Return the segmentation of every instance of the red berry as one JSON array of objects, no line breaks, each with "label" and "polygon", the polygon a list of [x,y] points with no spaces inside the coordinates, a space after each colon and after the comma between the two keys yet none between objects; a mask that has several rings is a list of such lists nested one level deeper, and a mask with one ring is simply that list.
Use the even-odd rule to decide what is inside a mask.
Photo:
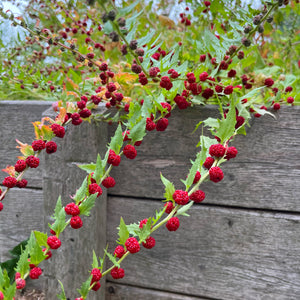
[{"label": "red berry", "polygon": [[114,267],[111,271],[111,276],[115,279],[119,279],[123,278],[125,274],[124,269],[116,267]]},{"label": "red berry", "polygon": [[270,87],[274,84],[274,80],[271,78],[266,78],[264,82],[264,85],[268,86],[266,87]]},{"label": "red berry", "polygon": [[44,141],[42,140],[37,140],[32,142],[32,147],[34,151],[40,151],[44,149],[45,149],[46,146],[44,145],[46,145]]},{"label": "red berry", "polygon": [[74,216],[76,216],[80,214],[80,210],[78,206],[74,203],[72,203],[74,202],[70,203],[65,206],[65,210],[66,214]]},{"label": "red berry", "polygon": [[70,221],[70,226],[74,229],[78,229],[82,227],[83,225],[83,223],[80,217],[78,216],[73,216]]},{"label": "red berry", "polygon": [[211,4],[211,2],[209,1],[204,1],[204,5],[207,7],[209,7]]},{"label": "red berry", "polygon": [[80,111],[79,114],[81,118],[89,118],[91,114],[91,111],[88,109],[84,109]]},{"label": "red berry", "polygon": [[237,149],[236,148],[232,146],[233,147],[228,147],[226,152],[225,159],[230,160],[228,159],[235,158],[238,153]]},{"label": "red berry", "polygon": [[35,267],[31,269],[29,275],[30,278],[33,279],[38,279],[41,274],[42,274],[42,272],[41,268],[37,267]]},{"label": "red berry", "polygon": [[137,152],[134,146],[128,144],[128,145],[125,146],[123,150],[124,155],[129,159],[134,159],[136,157],[137,153]]},{"label": "red berry", "polygon": [[26,179],[22,179],[18,181],[17,180],[16,186],[19,188],[25,188],[26,187],[28,182],[27,181]]},{"label": "red berry", "polygon": [[180,76],[177,71],[176,71],[173,69],[169,69],[168,72],[168,74],[172,74],[169,76],[173,79],[175,79],[179,77]]},{"label": "red berry", "polygon": [[185,100],[187,99],[182,96],[178,95],[176,95],[174,99],[174,100],[177,105],[179,109],[185,109],[190,106],[190,103]]},{"label": "red berry", "polygon": [[206,58],[206,54],[202,54],[201,56],[200,54],[200,62],[205,62]]},{"label": "red berry", "polygon": [[142,70],[141,66],[135,63],[133,63],[131,67],[131,69],[134,73],[138,74],[142,72]]},{"label": "red berry", "polygon": [[100,270],[97,268],[93,268],[91,272],[92,277],[93,275],[92,280],[92,282],[96,282],[100,280],[102,278],[102,274]]},{"label": "red berry", "polygon": [[294,98],[292,97],[287,97],[287,103],[292,104],[294,102]]},{"label": "red berry", "polygon": [[57,145],[54,141],[50,141],[46,143],[46,153],[51,154],[56,152],[57,150]]},{"label": "red berry", "polygon": [[288,86],[287,88],[286,86],[285,92],[290,92],[294,89],[290,86]]},{"label": "red berry", "polygon": [[[52,124],[51,127],[52,130],[55,135],[60,138],[63,138],[65,134],[65,128],[62,126],[58,124]],[[83,95],[82,97],[84,97]]]},{"label": "red berry", "polygon": [[180,205],[184,205],[188,203],[189,199],[188,192],[181,190],[176,190],[173,194],[173,196],[172,196],[176,203]]},{"label": "red berry", "polygon": [[217,167],[213,167],[209,169],[209,172],[210,180],[216,183],[222,180],[224,176],[223,171],[222,172],[221,168]]},{"label": "red berry", "polygon": [[212,89],[208,88],[206,88],[202,93],[202,97],[205,97],[203,98],[208,99],[213,96],[214,92]]},{"label": "red berry", "polygon": [[177,217],[173,217],[171,218],[167,221],[166,226],[169,231],[175,231],[179,228],[180,224],[179,219]]},{"label": "red berry", "polygon": [[155,129],[156,128],[156,124],[149,118],[147,118],[146,121],[146,129],[147,131],[151,131]]},{"label": "red berry", "polygon": [[132,254],[136,253],[140,251],[140,245],[138,241],[135,237],[130,237],[126,240],[125,245],[126,249]]},{"label": "red berry", "polygon": [[279,103],[275,103],[273,106],[274,111],[275,110],[279,110],[281,106],[280,105]]},{"label": "red berry", "polygon": [[12,188],[16,186],[17,182],[17,179],[13,177],[9,176],[7,177],[5,177],[2,183],[2,185],[8,188]]},{"label": "red berry", "polygon": [[226,149],[225,148],[222,144],[213,144],[215,145],[211,145],[209,149],[209,153],[211,156],[218,157],[223,157],[225,153]]},{"label": "red berry", "polygon": [[112,164],[114,166],[118,166],[120,164],[121,158],[120,156],[116,154],[113,150],[110,149],[109,152],[109,154],[107,162],[108,164]]},{"label": "red berry", "polygon": [[236,71],[233,69],[232,69],[228,72],[227,76],[230,78],[232,78],[236,76]]},{"label": "red berry", "polygon": [[166,113],[164,117],[167,118],[169,118],[171,115],[171,110],[172,108],[170,104],[166,102],[162,102],[161,104],[164,109],[167,109],[168,113]]},{"label": "red berry", "polygon": [[39,158],[32,155],[30,157],[29,155],[26,159],[26,164],[31,168],[37,168],[39,165]]},{"label": "red berry", "polygon": [[149,76],[152,77],[156,77],[157,75],[160,71],[161,70],[157,67],[151,67],[149,70]]},{"label": "red berry", "polygon": [[15,165],[15,171],[19,173],[25,170],[26,166],[27,166],[25,161],[23,160],[18,160]]},{"label": "red berry", "polygon": [[199,171],[197,171],[194,178],[193,183],[194,184],[198,183],[201,178],[201,175]]},{"label": "red berry", "polygon": [[143,227],[146,223],[147,225],[148,219],[144,219],[142,220],[141,220],[139,224],[139,228],[143,228]]},{"label": "red berry", "polygon": [[[48,250],[46,254],[45,253],[46,257],[45,260],[47,260],[51,258],[52,257],[52,253],[51,250]],[[47,249],[45,248],[41,251],[45,252]]]},{"label": "red berry", "polygon": [[98,193],[97,196],[97,197],[101,196],[103,192],[101,187],[96,183],[91,183],[89,186],[89,193],[92,194]]},{"label": "red berry", "polygon": [[169,77],[167,76],[162,76],[161,78],[160,85],[161,87],[167,89],[165,90],[170,90],[173,86],[172,82],[171,82]]},{"label": "red berry", "polygon": [[198,190],[196,191],[190,195],[189,199],[190,197],[190,201],[191,200],[197,203],[202,202],[205,198],[205,194],[202,190]]},{"label": "red berry", "polygon": [[173,211],[174,206],[173,202],[170,201],[164,204],[165,208],[166,207],[165,211],[167,214],[171,213],[172,209]]},{"label": "red berry", "polygon": [[204,163],[203,162],[203,166],[207,169],[210,169],[214,162],[215,161],[214,158],[210,157],[207,157]]},{"label": "red berry", "polygon": [[159,131],[165,131],[168,125],[168,120],[167,118],[163,118],[159,120],[158,119],[156,126],[156,130]]},{"label": "red berry", "polygon": [[150,249],[154,247],[156,242],[154,238],[150,236],[151,237],[149,237],[144,241],[146,242],[142,242],[142,244],[146,249]]},{"label": "red berry", "polygon": [[47,243],[50,248],[53,249],[58,249],[61,245],[61,241],[55,236],[49,236],[47,239]]},{"label": "red berry", "polygon": [[21,289],[25,288],[26,284],[26,281],[24,279],[20,278],[19,278],[15,280],[16,282],[16,289]]},{"label": "red berry", "polygon": [[146,85],[148,82],[148,80],[145,74],[143,73],[145,72],[140,72],[139,75],[139,81],[142,85]]},{"label": "red berry", "polygon": [[4,210],[3,209],[3,205],[1,201],[0,203],[0,211]]},{"label": "red berry", "polygon": [[108,177],[106,178],[102,181],[102,185],[106,188],[111,188],[115,186],[115,182],[116,183],[114,178],[112,177]]},{"label": "red berry", "polygon": [[101,286],[100,282],[97,282],[93,285],[92,290],[95,291],[99,290]]},{"label": "red berry", "polygon": [[206,72],[202,72],[199,76],[200,81],[204,81],[202,82],[206,81],[206,80],[208,77],[208,73]]},{"label": "red berry", "polygon": [[0,292],[0,300],[4,300],[4,296],[1,290]]},{"label": "red berry", "polygon": [[122,257],[125,253],[125,248],[124,250],[123,246],[119,245],[115,248],[114,255],[118,258],[122,258]]},{"label": "red berry", "polygon": [[230,86],[226,86],[224,90],[224,94],[228,95],[232,94],[233,90],[233,86],[229,85]]},{"label": "red berry", "polygon": [[244,52],[242,51],[238,51],[237,57],[239,58],[237,59],[243,59],[244,57]]}]

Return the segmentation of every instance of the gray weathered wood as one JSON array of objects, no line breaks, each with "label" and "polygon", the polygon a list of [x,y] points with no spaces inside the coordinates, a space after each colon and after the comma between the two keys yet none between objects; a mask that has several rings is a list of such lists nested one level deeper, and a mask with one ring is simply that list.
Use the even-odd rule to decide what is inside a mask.
[{"label": "gray weathered wood", "polygon": [[[47,108],[51,106],[51,102],[35,101],[0,101],[0,141],[1,145],[0,150],[0,169],[4,168],[8,165],[14,165],[17,160],[17,156],[21,155],[20,151],[15,147],[17,146],[16,139],[20,140],[21,142],[31,144],[35,137],[32,122],[41,120],[42,114]],[[40,167],[36,169],[28,170],[25,177],[28,181],[28,187],[42,187],[42,170],[44,167],[44,163],[42,159],[40,162]],[[6,173],[0,172],[0,179],[1,183],[6,174]]]},{"label": "gray weathered wood", "polygon": [[155,300],[153,299],[162,300],[204,300],[208,298],[206,298],[189,296],[181,294],[177,294],[166,292],[159,291],[137,287],[119,284],[111,282],[106,282],[106,300],[117,300],[134,299],[141,300],[139,299],[146,300]]},{"label": "gray weathered wood", "polygon": [[[300,202],[298,201],[300,193],[300,185],[295,183],[300,181],[300,169],[299,165],[300,157],[300,107],[285,107],[279,113],[276,120],[269,116],[251,120],[253,126],[247,129],[247,136],[238,136],[232,144],[236,146],[239,152],[238,156],[222,166],[225,176],[223,181],[216,184],[209,182],[204,184],[202,188],[207,194],[206,203],[245,207],[253,207],[269,209],[300,212]],[[138,154],[135,160],[129,160],[124,157],[119,167],[113,169],[112,174],[117,182],[116,186],[110,190],[110,194],[152,198],[163,198],[163,187],[160,179],[160,172],[176,184],[176,188],[182,188],[183,186],[179,179],[184,179],[190,167],[190,159],[194,159],[196,151],[195,146],[199,140],[200,129],[192,135],[196,123],[210,116],[217,116],[216,107],[196,108],[172,112],[169,125],[165,132],[149,132],[141,146],[137,148]],[[112,135],[113,128],[110,128],[109,134]]]},{"label": "gray weathered wood", "polygon": [[[210,207],[202,204],[193,206],[190,212],[191,218],[180,217],[181,225],[177,232],[170,232],[164,227],[152,234],[156,241],[156,247],[150,250],[143,249],[138,253],[130,256],[122,264],[125,270],[125,277],[118,282],[124,284],[177,293],[228,300],[241,299],[271,299],[286,300],[299,299],[300,291],[300,271],[298,262],[300,258],[300,218],[299,214],[261,212],[253,210]],[[116,245],[116,230],[121,215],[127,224],[152,216],[155,210],[162,206],[158,201],[111,197],[108,204],[107,238],[112,251]],[[121,299],[132,299],[125,297]]]},{"label": "gray weathered wood", "polygon": [[[68,227],[61,236],[62,246],[57,250],[53,251],[53,257],[46,264],[45,271],[46,283],[45,287],[46,299],[52,300],[56,299],[56,293],[59,289],[58,279],[62,281],[64,285],[67,297],[71,299],[78,297],[77,288],[89,277],[92,261],[92,252],[94,249],[98,256],[103,255],[103,250],[106,246],[106,193],[104,189],[103,195],[97,199],[96,205],[93,209],[90,217],[82,217],[83,223],[83,227],[77,230]],[[58,196],[62,196],[63,206],[71,202],[70,195],[74,195],[77,188],[79,188],[87,173],[77,168],[76,163],[87,163],[96,161],[98,153],[104,153],[107,139],[107,132],[106,125],[99,126],[86,124],[82,124],[79,126],[67,126],[65,138],[56,140],[58,144],[58,151],[54,154],[45,156],[45,162],[46,166],[43,173],[43,180],[45,225],[52,222],[50,216],[52,215]],[[105,279],[101,281],[102,289],[96,293],[92,292],[88,299],[104,299],[105,289]]]}]

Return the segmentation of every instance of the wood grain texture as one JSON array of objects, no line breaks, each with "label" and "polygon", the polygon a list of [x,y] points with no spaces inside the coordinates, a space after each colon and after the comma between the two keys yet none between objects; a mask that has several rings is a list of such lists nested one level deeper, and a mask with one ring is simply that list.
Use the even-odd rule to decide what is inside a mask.
[{"label": "wood grain texture", "polygon": [[[237,147],[239,152],[238,156],[222,166],[225,176],[223,181],[216,184],[209,182],[203,184],[202,188],[207,194],[206,203],[243,207],[269,209],[300,212],[300,202],[298,201],[300,193],[300,185],[295,183],[300,181],[300,117],[300,107],[286,107],[281,110],[276,120],[269,116],[251,120],[253,126],[249,128],[247,136],[238,136],[232,144]],[[152,198],[163,198],[163,186],[160,180],[160,172],[176,184],[177,189],[184,187],[179,179],[184,179],[190,167],[190,159],[195,159],[196,147],[199,139],[200,129],[196,133],[191,134],[196,124],[210,116],[216,116],[216,108],[208,107],[209,108],[190,109],[172,112],[169,125],[165,132],[150,132],[145,138],[141,146],[137,148],[138,154],[133,162],[123,157],[120,167],[113,169],[112,174],[116,179],[117,183],[115,187],[110,190],[110,194]],[[111,127],[108,135],[112,135],[113,130]]]},{"label": "wood grain texture", "polygon": [[16,188],[11,190],[5,197],[3,201],[4,208],[1,212],[0,223],[1,232],[0,233],[0,261],[2,262],[8,259],[11,259],[8,252],[10,250],[22,241],[29,238],[32,230],[43,230],[44,226],[43,207],[43,194],[42,190],[35,190],[27,188],[21,189]]},{"label": "wood grain texture", "polygon": [[195,297],[181,294],[177,294],[166,292],[159,291],[131,286],[119,284],[111,282],[106,282],[106,300],[125,300],[127,299],[148,300],[202,300],[208,299],[209,298]]},{"label": "wood grain texture", "polygon": [[[125,284],[176,293],[227,300],[242,299],[272,299],[285,300],[299,299],[300,291],[300,270],[298,265],[300,242],[299,238],[300,230],[300,216],[287,213],[274,213],[243,209],[227,209],[215,207],[210,207],[203,205],[194,205],[190,213],[191,217],[179,217],[181,222],[179,230],[175,232],[169,232],[166,228],[162,228],[153,234],[156,240],[156,246],[152,250],[144,249],[124,261],[125,276],[120,283]],[[119,224],[120,216],[124,218],[126,224],[139,221],[152,215],[162,204],[152,200],[141,200],[118,197],[110,197],[108,203],[107,238],[112,251],[116,245],[116,228]]]},{"label": "wood grain texture", "polygon": [[[96,205],[92,210],[90,217],[82,216],[83,226],[81,229],[75,230],[70,227],[65,230],[61,235],[62,245],[56,252],[52,260],[46,262],[45,272],[46,282],[45,287],[46,299],[52,300],[57,299],[56,292],[60,289],[57,279],[61,280],[64,285],[67,297],[73,299],[79,295],[76,290],[89,277],[93,256],[93,249],[99,257],[103,255],[103,250],[106,246],[106,193],[104,189],[102,196],[97,199]],[[69,195],[74,195],[87,174],[76,166],[77,163],[86,163],[95,162],[98,153],[104,153],[107,140],[107,132],[106,125],[98,126],[86,124],[82,124],[79,126],[68,126],[66,132],[65,138],[59,141],[59,150],[54,154],[45,156],[46,167],[43,173],[43,180],[45,225],[52,222],[51,218],[58,196],[62,196],[63,206],[72,201]],[[105,281],[101,282],[102,287],[100,291],[89,295],[89,299],[95,300],[104,299],[105,291]]]},{"label": "wood grain texture", "polygon": [[[16,139],[20,140],[21,142],[31,144],[35,137],[32,122],[41,120],[42,114],[47,108],[51,106],[52,103],[40,101],[0,101],[0,141],[1,145],[0,150],[0,169],[4,168],[8,165],[14,165],[17,160],[17,156],[21,155],[20,151],[15,147],[17,146]],[[28,170],[25,177],[28,181],[28,187],[42,187],[42,170],[44,167],[44,163],[42,159],[40,161],[40,167],[36,169]],[[6,175],[6,173],[0,172],[0,181],[1,183]]]}]

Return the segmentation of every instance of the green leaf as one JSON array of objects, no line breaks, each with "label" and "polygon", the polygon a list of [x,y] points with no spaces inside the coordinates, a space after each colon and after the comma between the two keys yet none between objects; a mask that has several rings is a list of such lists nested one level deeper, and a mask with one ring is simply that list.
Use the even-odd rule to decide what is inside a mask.
[{"label": "green leaf", "polygon": [[123,143],[123,139],[122,130],[121,124],[119,124],[117,129],[114,135],[111,140],[110,145],[109,143],[109,148],[115,152],[117,154],[119,154],[121,147]]},{"label": "green leaf", "polygon": [[139,224],[135,223],[131,223],[133,224],[126,225],[130,235],[137,236],[138,236],[137,232],[138,232],[140,228],[139,229]]},{"label": "green leaf", "polygon": [[149,43],[153,37],[155,33],[155,30],[153,29],[151,29],[150,32],[146,33],[148,34],[144,36],[137,40],[138,44],[138,47],[141,47],[146,44],[150,44]]},{"label": "green leaf", "polygon": [[5,299],[13,299],[14,295],[15,297],[16,289],[16,283],[14,282],[13,284],[8,287],[5,291]]},{"label": "green leaf", "polygon": [[90,174],[90,173],[95,171],[96,167],[96,164],[92,163],[90,164],[77,164],[77,168],[78,167],[83,170]]},{"label": "green leaf", "polygon": [[27,246],[20,256],[18,263],[17,262],[16,272],[20,272],[22,278],[26,273],[27,273],[29,269],[28,254],[28,249]]},{"label": "green leaf", "polygon": [[[6,276],[7,274],[7,284],[4,284],[8,287],[10,283],[14,282],[15,272],[16,274],[15,270],[19,259],[19,257],[8,260],[4,261],[5,262],[0,263],[0,267],[4,269],[5,275]],[[0,283],[0,287],[2,286]]]},{"label": "green leaf", "polygon": [[37,242],[39,246],[43,246],[47,247],[47,238],[48,238],[47,234],[42,232],[36,231],[34,231],[34,234]]},{"label": "green leaf", "polygon": [[21,254],[23,248],[24,250],[27,244],[29,239],[28,239],[26,240],[25,240],[21,242],[11,250],[8,251],[11,256],[14,257],[19,257]]},{"label": "green leaf", "polygon": [[4,288],[5,287],[9,287],[10,283],[10,278],[6,269],[3,269],[3,272],[2,270],[2,266],[0,266],[0,287]]},{"label": "green leaf", "polygon": [[151,234],[152,218],[148,218],[147,223],[142,226],[144,227],[138,229],[140,230],[137,232],[137,234],[141,242],[145,242],[146,238]]},{"label": "green leaf", "polygon": [[152,102],[151,104],[150,97],[148,96],[144,98],[144,102],[143,105],[141,109],[141,116],[145,118],[145,117],[149,116],[149,114],[151,111],[153,107]]},{"label": "green leaf", "polygon": [[97,193],[95,193],[86,198],[79,206],[80,210],[80,214],[83,215],[89,216],[90,214],[91,209],[94,207],[96,198],[97,198]]},{"label": "green leaf", "polygon": [[258,87],[260,88],[256,88],[252,90],[248,93],[247,94],[242,96],[241,98],[240,96],[240,101],[244,99],[247,99],[253,97],[255,97],[261,92],[259,91],[265,87]]},{"label": "green leaf", "polygon": [[160,174],[161,178],[161,179],[165,187],[165,191],[164,196],[166,199],[167,200],[169,200],[174,201],[172,195],[173,197],[174,191],[175,193],[175,188],[173,184],[174,183],[172,183],[162,175],[162,173]]},{"label": "green leaf", "polygon": [[54,212],[54,217],[55,219],[58,218],[60,212],[62,208],[61,196],[58,197],[58,198]]},{"label": "green leaf", "polygon": [[80,289],[77,289],[77,290],[83,298],[86,298],[87,294],[88,295],[91,282],[93,276],[92,275],[83,283],[82,284]]},{"label": "green leaf", "polygon": [[63,300],[67,300],[65,293],[64,287],[61,281],[59,280],[58,280],[60,284],[61,288],[61,293],[59,294],[57,294],[58,299]]},{"label": "green leaf", "polygon": [[220,122],[220,125],[215,135],[219,137],[221,139],[221,143],[225,143],[223,142],[226,141],[235,133],[236,115],[234,101],[233,99],[232,99],[228,114],[227,115],[226,119],[222,119]]},{"label": "green leaf", "polygon": [[50,228],[55,231],[56,234],[59,235],[65,229],[67,225],[66,220],[66,213],[64,209],[65,208],[61,208],[61,210],[59,211],[57,216],[56,216],[54,224],[50,225]]},{"label": "green leaf", "polygon": [[74,200],[77,206],[80,201],[83,201],[86,196],[88,186],[87,179],[88,178],[85,178],[81,185],[81,186],[76,192],[75,197],[74,195]]},{"label": "green leaf", "polygon": [[105,164],[103,167],[102,162],[100,155],[99,153],[97,156],[96,168],[93,176],[93,177],[96,181],[98,184],[100,181],[100,180],[103,175],[105,171]]},{"label": "green leaf", "polygon": [[121,216],[120,222],[120,226],[119,224],[118,231],[119,229],[118,234],[119,238],[117,242],[118,243],[122,245],[125,245],[125,243],[129,236],[129,232],[125,223],[122,217]]},{"label": "green leaf", "polygon": [[92,266],[93,270],[94,268],[98,268],[99,266],[97,257],[95,252],[93,249],[93,261]]},{"label": "green leaf", "polygon": [[146,124],[146,119],[144,118],[132,127],[130,130],[129,138],[131,138],[133,144],[134,143],[137,141],[142,141],[144,136],[146,135],[146,128],[145,130]]},{"label": "green leaf", "polygon": [[120,264],[117,262],[116,258],[105,249],[104,250],[105,253],[109,259],[113,264],[115,266],[119,268],[120,268]]},{"label": "green leaf", "polygon": [[179,209],[178,210],[176,213],[176,216],[181,215],[185,216],[189,216],[186,212],[189,210],[194,203],[195,202],[191,201],[189,203],[183,206]]},{"label": "green leaf", "polygon": [[163,215],[165,211],[166,207],[165,205],[163,208],[161,208],[158,212],[156,209],[155,213],[155,217],[152,217],[152,226],[154,226],[160,219]]},{"label": "green leaf", "polygon": [[119,12],[120,16],[124,16],[130,13],[137,5],[140,1],[141,0],[138,0],[136,1],[130,5],[126,7],[126,6],[120,9],[119,8]]},{"label": "green leaf", "polygon": [[191,167],[189,172],[188,177],[185,181],[185,185],[187,190],[190,188],[193,183],[193,181],[195,177],[196,173],[199,169],[200,165],[200,152],[198,152],[196,158],[194,162],[192,162],[192,167]]},{"label": "green leaf", "polygon": [[38,243],[35,236],[34,232],[31,232],[31,234],[30,238],[28,242],[28,246],[30,259],[30,263],[36,265],[37,265],[44,260],[46,256],[45,255]]}]

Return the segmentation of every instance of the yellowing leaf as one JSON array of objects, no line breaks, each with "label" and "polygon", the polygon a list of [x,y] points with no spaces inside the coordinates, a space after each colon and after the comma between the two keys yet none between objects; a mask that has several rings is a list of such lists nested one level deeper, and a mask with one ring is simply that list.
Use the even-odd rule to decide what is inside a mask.
[{"label": "yellowing leaf", "polygon": [[59,108],[59,113],[57,117],[56,118],[56,122],[60,124],[63,124],[65,119],[66,113],[67,115],[66,108],[62,107]]},{"label": "yellowing leaf", "polygon": [[165,16],[161,15],[158,16],[158,17],[161,24],[162,25],[166,27],[170,28],[170,29],[175,27],[175,22],[169,18]]},{"label": "yellowing leaf", "polygon": [[137,80],[138,76],[136,75],[125,72],[123,73],[121,73],[115,74],[115,78],[118,83],[123,84],[129,84]]},{"label": "yellowing leaf", "polygon": [[20,145],[15,147],[21,150],[19,151],[26,157],[32,155],[34,155],[34,152],[31,145],[25,144],[16,139],[16,142]]},{"label": "yellowing leaf", "polygon": [[15,170],[14,166],[9,166],[9,165],[4,169],[1,170],[4,172],[5,172],[14,177],[15,175]]}]

